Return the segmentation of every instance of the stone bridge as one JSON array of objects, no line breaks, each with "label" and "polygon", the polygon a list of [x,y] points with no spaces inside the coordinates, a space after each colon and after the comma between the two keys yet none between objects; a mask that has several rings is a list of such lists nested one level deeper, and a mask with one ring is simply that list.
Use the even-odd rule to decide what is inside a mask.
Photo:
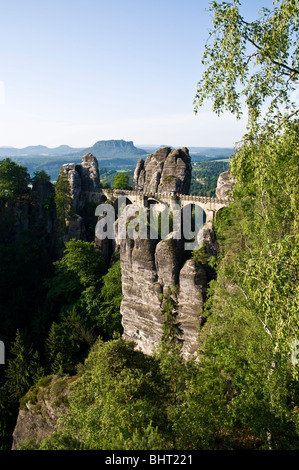
[{"label": "stone bridge", "polygon": [[188,195],[169,193],[148,193],[140,191],[132,190],[101,189],[102,194],[102,198],[101,202],[104,202],[105,200],[114,201],[121,197],[125,197],[129,202],[140,207],[148,207],[152,204],[168,205],[170,209],[176,204],[183,208],[188,205],[196,205],[202,208],[206,216],[206,223],[212,223],[215,218],[217,212],[224,207],[227,207],[229,204],[228,200],[222,199]]}]

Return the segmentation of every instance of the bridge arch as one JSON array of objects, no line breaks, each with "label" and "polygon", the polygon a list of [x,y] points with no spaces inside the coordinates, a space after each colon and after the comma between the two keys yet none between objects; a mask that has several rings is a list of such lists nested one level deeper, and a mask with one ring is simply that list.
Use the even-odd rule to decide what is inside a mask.
[{"label": "bridge arch", "polygon": [[180,208],[181,218],[185,207],[191,205],[193,213],[196,211],[202,211],[202,215],[203,225],[211,226],[215,219],[218,211],[229,205],[229,201],[215,198],[169,193],[146,193],[142,191],[132,190],[110,190],[101,189],[102,193],[106,199],[106,201],[113,205],[117,219],[119,216],[120,200],[124,206],[131,204],[141,208],[149,208],[154,206],[162,212],[167,206],[169,211],[174,213],[174,209]]},{"label": "bridge arch", "polygon": [[198,240],[201,233],[206,223],[207,219],[207,215],[201,204],[197,203],[193,201],[190,201],[182,206],[181,210],[181,214],[183,234],[184,238],[189,241],[194,240]]},{"label": "bridge arch", "polygon": [[125,207],[129,205],[134,204],[130,198],[125,195],[118,195],[113,203],[113,205],[115,212],[116,217],[117,219],[124,208]]},{"label": "bridge arch", "polygon": [[108,199],[106,195],[103,193],[102,193],[99,198],[99,204],[105,204]]},{"label": "bridge arch", "polygon": [[221,220],[222,214],[223,216],[228,206],[224,206],[220,208],[219,208],[215,215],[215,220],[216,222],[219,221],[220,218]]}]

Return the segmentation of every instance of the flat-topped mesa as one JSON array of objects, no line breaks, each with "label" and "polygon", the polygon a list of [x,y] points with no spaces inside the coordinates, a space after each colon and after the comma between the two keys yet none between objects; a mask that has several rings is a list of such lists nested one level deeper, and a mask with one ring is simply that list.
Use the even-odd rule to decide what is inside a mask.
[{"label": "flat-topped mesa", "polygon": [[170,193],[189,194],[192,168],[191,164],[191,160],[188,149],[185,147],[181,149],[172,149],[168,147],[158,149],[155,153],[148,156],[145,161],[139,158],[134,174],[133,183],[136,190],[151,193]]}]

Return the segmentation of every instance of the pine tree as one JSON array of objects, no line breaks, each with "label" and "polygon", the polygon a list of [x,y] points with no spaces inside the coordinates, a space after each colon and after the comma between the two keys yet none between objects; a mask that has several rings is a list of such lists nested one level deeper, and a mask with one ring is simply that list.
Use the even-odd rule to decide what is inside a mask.
[{"label": "pine tree", "polygon": [[8,365],[6,373],[6,381],[5,386],[10,395],[11,399],[14,401],[18,401],[43,374],[43,370],[40,365],[38,352],[34,351],[31,346],[27,345],[20,331],[17,329],[15,340],[11,348],[10,353],[11,357],[8,361]]},{"label": "pine tree", "polygon": [[68,179],[66,174],[63,169],[61,169],[55,187],[55,201],[57,216],[62,226],[63,230],[66,230],[67,223],[74,217],[74,213],[73,202],[71,191]]},{"label": "pine tree", "polygon": [[48,337],[45,344],[45,348],[48,367],[52,374],[58,374],[62,372],[63,360],[63,356],[61,350],[61,339],[59,333],[59,327],[54,321],[50,329]]},{"label": "pine tree", "polygon": [[163,305],[161,310],[161,314],[164,318],[162,330],[162,337],[161,341],[163,346],[169,347],[172,345],[176,346],[180,346],[182,343],[181,335],[183,334],[181,327],[180,329],[180,324],[177,320],[178,312],[178,306],[176,301],[170,288],[169,287],[167,293],[163,297]]}]

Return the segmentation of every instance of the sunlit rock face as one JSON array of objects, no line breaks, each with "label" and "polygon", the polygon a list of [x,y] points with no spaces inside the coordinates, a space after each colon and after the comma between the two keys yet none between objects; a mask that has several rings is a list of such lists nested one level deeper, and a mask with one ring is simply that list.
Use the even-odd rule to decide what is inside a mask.
[{"label": "sunlit rock face", "polygon": [[151,354],[160,345],[164,318],[161,313],[163,298],[170,288],[177,305],[178,315],[177,319],[181,324],[183,334],[181,338],[183,342],[183,355],[188,356],[195,354],[197,349],[198,327],[202,322],[202,309],[205,297],[207,278],[204,266],[188,258],[191,254],[184,251],[184,240],[174,238],[174,234],[170,233],[165,239],[153,238],[140,239],[127,236],[121,239],[118,235],[119,221],[116,221],[116,240],[119,246],[122,276],[123,299],[121,305],[121,310],[124,339],[133,340],[144,353]]},{"label": "sunlit rock face", "polygon": [[99,204],[101,199],[100,182],[100,176],[98,162],[96,158],[92,154],[88,153],[82,157],[82,163],[77,164],[73,163],[67,163],[62,166],[62,168],[68,179],[71,194],[73,202],[74,216],[68,223],[68,232],[66,239],[76,238],[74,239],[86,240],[93,236],[88,234],[90,222],[90,212],[94,217],[94,208]]},{"label": "sunlit rock face", "polygon": [[232,196],[234,184],[234,179],[229,170],[220,174],[218,178],[216,192],[216,197],[219,199],[224,200],[228,200],[229,197]]},{"label": "sunlit rock face", "polygon": [[80,215],[87,202],[93,201],[98,202],[100,198],[100,174],[97,159],[91,154],[87,154],[82,157],[82,163],[77,164],[71,163],[65,163],[62,167],[68,179],[73,200],[74,211]]},{"label": "sunlit rock face", "polygon": [[[163,318],[161,314],[163,299],[169,288],[173,290],[173,297],[176,301],[180,326],[182,330],[183,352],[184,356],[189,357],[196,355],[198,348],[199,327],[205,320],[203,314],[203,308],[206,297],[207,285],[211,277],[210,268],[191,257],[189,253],[185,251],[183,240],[177,240],[172,232],[165,240],[158,239],[134,240],[128,237],[119,241],[122,273],[123,299],[121,306],[121,312],[125,338],[135,341],[140,349],[145,353],[150,354],[158,347],[162,336]],[[190,183],[191,169],[189,174],[189,154],[186,148],[175,152],[169,148],[162,148],[149,157],[145,162],[140,159],[137,164],[134,175],[135,188],[147,192],[158,192],[169,191],[188,192]],[[211,256],[217,256],[218,246],[211,221],[202,230],[206,253]],[[233,179],[229,172],[224,172],[219,176],[216,194],[218,199],[227,199],[233,188]],[[175,180],[166,184],[167,176],[175,176]]]},{"label": "sunlit rock face", "polygon": [[76,376],[65,377],[53,376],[47,376],[35,385],[35,390],[30,389],[22,400],[22,404],[19,411],[15,428],[13,432],[13,437],[12,450],[18,450],[18,445],[29,439],[38,442],[50,437],[54,431],[57,431],[59,426],[59,417],[67,412],[66,402],[70,394],[72,384],[77,380]]},{"label": "sunlit rock face", "polygon": [[145,161],[143,159],[139,159],[135,170],[133,182],[136,190],[140,190],[149,193],[170,193],[189,194],[192,168],[188,148],[176,149],[172,149],[168,147],[158,149],[155,153],[148,156]]}]

